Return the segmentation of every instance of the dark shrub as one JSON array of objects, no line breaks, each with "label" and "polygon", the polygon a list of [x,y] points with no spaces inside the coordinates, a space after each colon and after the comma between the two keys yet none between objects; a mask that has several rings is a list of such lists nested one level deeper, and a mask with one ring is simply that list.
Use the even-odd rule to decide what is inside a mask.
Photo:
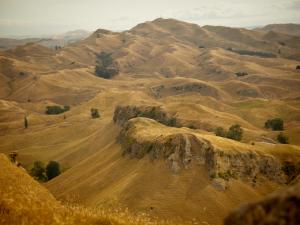
[{"label": "dark shrub", "polygon": [[273,118],[275,119],[267,120],[265,123],[265,128],[269,129],[270,128],[275,131],[280,131],[284,129],[284,123],[282,119],[280,118]]},{"label": "dark shrub", "polygon": [[177,119],[175,117],[171,117],[166,123],[167,126],[176,127],[177,123]]},{"label": "dark shrub", "polygon": [[276,55],[270,52],[266,52],[254,51],[249,50],[237,49],[232,49],[232,47],[230,51],[234,52],[238,54],[243,55],[256,56],[264,58],[276,58]]},{"label": "dark shrub", "polygon": [[242,139],[243,131],[243,130],[239,124],[234,124],[236,125],[232,125],[229,129],[227,133],[227,138],[240,141]]},{"label": "dark shrub", "polygon": [[36,178],[37,180],[42,181],[46,181],[47,179],[47,177],[45,175],[45,169],[44,164],[40,161],[35,161],[33,167],[30,172],[32,176]]},{"label": "dark shrub", "polygon": [[189,127],[187,128],[193,129],[197,129],[197,126],[193,125],[195,124],[191,124],[187,126]]},{"label": "dark shrub", "polygon": [[296,70],[300,70],[300,65],[297,65],[296,68]]},{"label": "dark shrub", "polygon": [[60,166],[58,162],[54,161],[51,161],[47,164],[46,169],[46,174],[48,178],[48,180],[50,180],[57,176],[61,173],[60,170]]},{"label": "dark shrub", "polygon": [[118,74],[118,69],[112,67],[110,68],[106,68],[101,65],[96,65],[95,71],[96,75],[105,79],[109,79]]},{"label": "dark shrub", "polygon": [[100,116],[98,111],[99,110],[95,108],[91,108],[91,114],[92,118],[99,118]]},{"label": "dark shrub", "polygon": [[24,128],[27,129],[28,127],[28,121],[26,115],[24,118]]},{"label": "dark shrub", "polygon": [[237,71],[236,76],[240,77],[248,75],[248,73],[246,72],[238,72]]},{"label": "dark shrub", "polygon": [[225,129],[221,127],[217,127],[215,131],[216,136],[225,137],[227,136],[227,133]]},{"label": "dark shrub", "polygon": [[280,131],[280,135],[279,133],[277,137],[278,142],[284,144],[288,144],[288,137],[281,132]]},{"label": "dark shrub", "polygon": [[17,159],[18,153],[14,151],[9,153],[9,158],[11,161],[11,162],[15,163],[16,161],[16,157]]},{"label": "dark shrub", "polygon": [[59,106],[47,106],[46,108],[46,112],[44,113],[51,115],[60,114],[70,110],[70,106],[64,106],[63,108]]}]

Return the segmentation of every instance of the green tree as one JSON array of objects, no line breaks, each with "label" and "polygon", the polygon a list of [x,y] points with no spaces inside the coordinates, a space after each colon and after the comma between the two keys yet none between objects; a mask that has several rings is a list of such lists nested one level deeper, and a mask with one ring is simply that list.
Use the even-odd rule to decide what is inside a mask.
[{"label": "green tree", "polygon": [[288,144],[289,142],[288,143],[288,138],[284,133],[280,132],[277,137],[278,142],[284,144]]},{"label": "green tree", "polygon": [[234,124],[236,125],[232,125],[229,129],[227,133],[227,138],[228,138],[239,141],[242,139],[243,131],[243,130],[239,124]]},{"label": "green tree", "polygon": [[35,161],[32,169],[31,170],[31,175],[37,179],[37,180],[42,181],[46,181],[47,179],[45,175],[45,169],[44,164],[40,161]]},{"label": "green tree", "polygon": [[28,121],[26,115],[24,118],[24,128],[27,129],[28,127]]},{"label": "green tree", "polygon": [[109,79],[118,74],[119,72],[119,71],[116,65],[113,60],[112,55],[111,53],[101,52],[101,53],[96,55],[96,61],[95,74],[100,77],[107,79]]},{"label": "green tree", "polygon": [[284,128],[284,123],[282,119],[280,118],[276,118],[268,120],[265,123],[265,128],[269,129],[270,128],[275,131],[282,131]]},{"label": "green tree", "polygon": [[60,170],[60,164],[58,162],[54,161],[51,161],[47,164],[46,169],[46,174],[48,178],[48,180],[50,180],[57,176],[61,173]]},{"label": "green tree", "polygon": [[222,127],[217,127],[215,131],[215,134],[216,136],[225,137],[227,136],[227,134],[226,130]]},{"label": "green tree", "polygon": [[92,118],[99,118],[100,116],[98,111],[99,110],[95,108],[91,108],[91,114]]},{"label": "green tree", "polygon": [[51,115],[60,114],[70,110],[70,106],[64,106],[63,108],[59,106],[47,106],[46,109],[45,113],[49,115]]}]

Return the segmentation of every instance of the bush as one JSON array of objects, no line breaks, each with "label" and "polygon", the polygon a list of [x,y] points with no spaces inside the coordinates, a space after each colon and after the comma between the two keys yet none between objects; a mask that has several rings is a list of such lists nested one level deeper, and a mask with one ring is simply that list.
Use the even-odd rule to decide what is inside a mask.
[{"label": "bush", "polygon": [[289,142],[288,141],[288,137],[281,132],[280,132],[277,137],[278,142],[284,144],[288,144]]},{"label": "bush", "polygon": [[99,118],[100,116],[98,111],[99,110],[95,108],[91,108],[91,114],[92,118]]},{"label": "bush", "polygon": [[242,139],[243,131],[243,130],[239,124],[234,124],[236,125],[232,125],[229,129],[227,133],[227,138],[230,138],[231,139],[240,141]]},{"label": "bush", "polygon": [[14,151],[9,153],[9,158],[11,162],[15,163],[16,161],[16,157],[17,159],[18,153]]},{"label": "bush", "polygon": [[60,166],[58,162],[54,161],[51,161],[47,164],[46,169],[46,174],[48,178],[48,180],[50,180],[54,178],[60,174],[61,173],[60,170]]},{"label": "bush", "polygon": [[44,164],[40,161],[35,161],[33,167],[30,172],[32,176],[36,178],[37,180],[42,181],[46,181],[47,179],[47,178],[45,174],[45,169]]},{"label": "bush", "polygon": [[107,79],[109,79],[118,74],[120,72],[114,63],[112,56],[111,58],[111,53],[102,52],[99,54],[97,54],[96,65],[95,70],[95,74],[100,77]]},{"label": "bush", "polygon": [[237,71],[236,76],[240,77],[248,75],[248,73],[246,72],[238,72]]},{"label": "bush", "polygon": [[276,55],[270,52],[265,52],[255,51],[240,49],[236,49],[228,48],[227,50],[231,51],[238,54],[243,55],[256,56],[264,58],[276,58]]},{"label": "bush", "polygon": [[282,131],[284,128],[284,123],[282,119],[280,118],[273,118],[275,119],[267,120],[265,123],[265,128],[269,129],[270,128],[275,131]]},{"label": "bush", "polygon": [[48,106],[46,107],[46,111],[45,113],[49,115],[51,115],[60,114],[70,110],[70,106],[64,106],[63,108],[59,106]]},{"label": "bush", "polygon": [[97,65],[96,66],[95,71],[96,75],[105,79],[109,79],[118,74],[119,71],[115,68],[106,68],[100,65],[101,66]]},{"label": "bush", "polygon": [[296,68],[296,70],[300,70],[300,65],[297,65]]},{"label": "bush", "polygon": [[227,136],[227,133],[225,129],[221,127],[217,127],[215,131],[216,136],[225,137]]},{"label": "bush", "polygon": [[26,115],[24,118],[24,128],[27,129],[28,127],[28,121]]},{"label": "bush", "polygon": [[195,124],[191,124],[187,126],[189,127],[187,128],[193,129],[197,129],[197,126],[193,125]]}]

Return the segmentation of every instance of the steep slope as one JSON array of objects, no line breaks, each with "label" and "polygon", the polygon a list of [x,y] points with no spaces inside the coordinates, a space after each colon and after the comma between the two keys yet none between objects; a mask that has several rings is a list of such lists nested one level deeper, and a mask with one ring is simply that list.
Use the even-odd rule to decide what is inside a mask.
[{"label": "steep slope", "polygon": [[[235,207],[241,203],[261,198],[265,194],[279,187],[293,175],[287,176],[282,169],[287,160],[290,164],[296,166],[299,174],[298,164],[300,157],[300,147],[292,146],[285,148],[275,145],[269,147],[265,144],[249,145],[241,144],[221,138],[184,128],[172,128],[164,126],[150,119],[142,118],[136,118],[129,121],[122,130],[118,139],[121,144],[112,143],[108,146],[103,148],[46,185],[59,199],[68,199],[77,194],[80,202],[91,205],[103,204],[112,205],[120,203],[127,206],[134,211],[141,211],[164,218],[171,218],[175,221],[183,220],[188,221],[192,218],[199,222],[207,222],[211,224],[221,224],[229,209]],[[116,119],[123,117],[119,112]]]},{"label": "steep slope", "polygon": [[101,209],[85,208],[79,206],[63,205],[54,198],[49,192],[49,191],[27,174],[25,170],[21,167],[17,167],[16,165],[9,161],[5,155],[0,154],[0,211],[1,209],[0,223],[8,225],[20,224],[33,225],[57,225],[108,225],[148,225],[152,224],[171,225],[170,223],[159,223],[150,220],[147,217],[138,215],[131,215],[125,211],[113,211]]}]

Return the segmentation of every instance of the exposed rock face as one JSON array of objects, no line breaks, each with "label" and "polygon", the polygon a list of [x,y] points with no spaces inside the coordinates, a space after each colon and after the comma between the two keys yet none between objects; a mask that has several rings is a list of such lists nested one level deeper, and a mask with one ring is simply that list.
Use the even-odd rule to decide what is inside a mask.
[{"label": "exposed rock face", "polygon": [[170,115],[164,110],[159,106],[117,106],[114,113],[113,121],[119,125],[123,125],[129,120],[133,118],[140,117],[144,117],[153,119],[159,122],[168,126],[174,126],[178,125],[176,118]]},{"label": "exposed rock face", "polygon": [[245,205],[234,211],[226,218],[224,224],[227,225],[296,225],[300,224],[300,183],[297,184],[279,193],[275,193],[263,200],[259,202]]},{"label": "exposed rock face", "polygon": [[[198,165],[206,165],[209,175],[213,178],[221,178],[225,180],[234,179],[241,179],[256,183],[256,179],[262,176],[270,180],[280,183],[287,183],[300,172],[298,166],[292,163],[282,162],[274,156],[254,151],[224,151],[212,145],[211,142],[195,134],[184,132],[177,128],[167,128],[160,124],[161,128],[157,129],[159,133],[154,135],[151,131],[151,127],[147,127],[147,122],[152,126],[157,124],[155,121],[144,118],[137,118],[129,120],[120,132],[119,139],[122,145],[124,155],[128,155],[135,158],[142,158],[148,155],[152,160],[157,159],[163,159],[170,166],[171,170],[177,173],[182,169],[188,169],[190,164],[194,163]],[[172,132],[166,131],[166,129],[172,129],[177,130]]]},{"label": "exposed rock face", "polygon": [[[166,136],[162,135],[157,137],[154,139],[144,140],[135,135],[133,130],[135,125],[133,120],[144,119],[142,118],[138,118],[129,121],[124,127],[121,132],[119,138],[123,148],[123,154],[128,155],[135,158],[142,158],[147,155],[153,160],[158,159],[164,159],[170,167],[172,171],[176,173],[183,169],[187,169],[192,161],[193,159],[195,162],[202,163],[203,158],[202,154],[205,154],[205,150],[212,148],[209,142],[205,140],[199,140],[195,135],[191,134],[182,134],[184,133],[171,134]],[[198,148],[194,147],[197,146]]]}]

